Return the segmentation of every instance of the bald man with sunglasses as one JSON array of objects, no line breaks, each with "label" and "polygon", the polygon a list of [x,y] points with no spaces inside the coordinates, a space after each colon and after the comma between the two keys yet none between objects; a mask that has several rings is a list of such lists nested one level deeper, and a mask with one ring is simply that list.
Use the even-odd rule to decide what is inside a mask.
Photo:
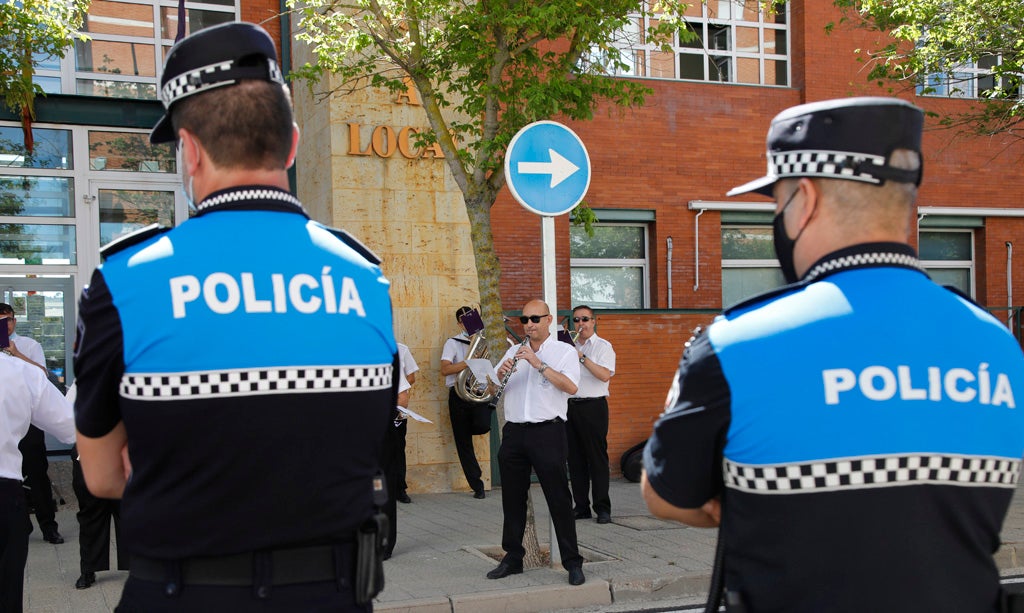
[{"label": "bald man with sunglasses", "polygon": [[498,458],[502,484],[503,533],[502,546],[506,554],[498,566],[487,574],[488,579],[498,579],[522,572],[525,553],[523,545],[531,470],[535,472],[543,491],[554,527],[563,567],[567,570],[570,585],[582,585],[585,581],[578,546],[570,492],[565,470],[567,459],[566,419],[568,398],[578,390],[580,367],[578,356],[574,348],[551,334],[551,316],[549,306],[541,300],[532,300],[525,305],[520,318],[528,342],[511,347],[502,358],[497,373],[502,381],[510,373],[504,391],[505,422]]}]

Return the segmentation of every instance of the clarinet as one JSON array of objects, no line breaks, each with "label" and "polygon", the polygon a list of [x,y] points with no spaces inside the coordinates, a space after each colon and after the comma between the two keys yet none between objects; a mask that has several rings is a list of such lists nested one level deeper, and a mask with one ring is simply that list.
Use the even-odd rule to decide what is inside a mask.
[{"label": "clarinet", "polygon": [[[511,366],[504,376],[492,398],[489,403],[489,407],[492,409],[496,409],[498,403],[519,360],[519,358],[514,356]],[[519,349],[523,347],[529,340],[529,336],[524,336],[524,338],[518,347],[515,353],[517,354]]]}]

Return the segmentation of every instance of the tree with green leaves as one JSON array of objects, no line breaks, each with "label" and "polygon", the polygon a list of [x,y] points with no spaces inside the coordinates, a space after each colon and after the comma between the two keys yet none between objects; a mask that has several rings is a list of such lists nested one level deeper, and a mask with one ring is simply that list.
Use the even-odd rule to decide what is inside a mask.
[{"label": "tree with green leaves", "polygon": [[[507,145],[519,129],[535,121],[557,117],[573,120],[590,120],[597,105],[606,102],[625,107],[641,105],[651,90],[638,82],[609,76],[629,71],[630,45],[669,43],[676,35],[686,42],[696,37],[681,20],[687,5],[679,0],[483,0],[464,2],[448,0],[288,0],[298,17],[299,40],[308,43],[317,61],[295,70],[297,77],[327,85],[331,93],[338,94],[369,86],[401,93],[414,85],[432,131],[418,135],[420,146],[437,143],[462,194],[469,218],[486,336],[502,350],[506,335],[499,292],[500,267],[491,236],[490,210],[505,182],[503,166]],[[646,30],[639,29],[638,15],[659,15]],[[576,216],[593,219],[588,208]],[[528,556],[527,565],[538,562]],[[635,40],[623,38],[630,32]]]},{"label": "tree with green leaves", "polygon": [[643,12],[663,15],[647,32],[636,32],[646,42],[670,41],[677,32],[686,40],[696,35],[680,26],[685,4],[671,0],[652,4],[639,0],[553,0],[545,2],[506,1],[454,2],[447,0],[408,0],[401,2],[373,0],[309,0],[298,5],[300,33],[297,38],[310,44],[317,61],[295,70],[296,77],[323,84],[327,75],[333,76],[331,93],[339,94],[368,85],[399,92],[414,84],[432,131],[419,134],[420,146],[436,142],[465,198],[478,274],[481,305],[489,339],[505,338],[499,292],[500,270],[491,235],[490,209],[505,182],[503,165],[505,149],[516,132],[529,123],[558,116],[574,120],[588,120],[597,105],[605,100],[624,107],[642,104],[650,89],[635,81],[607,77],[627,69],[628,41],[622,41],[623,32],[635,31],[636,18]]},{"label": "tree with green leaves", "polygon": [[1024,101],[1021,88],[1024,77],[1024,4],[1018,0],[834,0],[834,4],[843,10],[843,19],[869,29],[888,33],[892,41],[878,49],[858,50],[869,65],[868,79],[900,84],[928,93],[944,93],[954,97],[977,98],[970,108],[940,117],[941,124],[969,133],[981,135],[1003,134],[1023,139]]},{"label": "tree with green leaves", "polygon": [[78,33],[91,0],[0,0],[0,96],[8,108],[20,115],[25,136],[25,147],[30,154],[33,148],[31,123],[34,119],[34,98],[44,92],[41,87],[33,83],[34,65],[37,58],[55,57],[63,58],[76,38],[85,39],[84,35]]}]

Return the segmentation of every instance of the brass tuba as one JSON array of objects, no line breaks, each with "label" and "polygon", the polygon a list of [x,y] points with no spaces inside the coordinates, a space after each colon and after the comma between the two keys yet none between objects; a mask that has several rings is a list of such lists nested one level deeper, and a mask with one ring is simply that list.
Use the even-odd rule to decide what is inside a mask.
[{"label": "brass tuba", "polygon": [[[458,373],[455,385],[455,391],[458,397],[467,402],[487,402],[492,398],[492,394],[488,393],[488,386],[486,381],[480,384],[468,367]],[[482,329],[471,336],[470,343],[465,360],[481,358],[486,358],[488,354],[488,345]]]}]

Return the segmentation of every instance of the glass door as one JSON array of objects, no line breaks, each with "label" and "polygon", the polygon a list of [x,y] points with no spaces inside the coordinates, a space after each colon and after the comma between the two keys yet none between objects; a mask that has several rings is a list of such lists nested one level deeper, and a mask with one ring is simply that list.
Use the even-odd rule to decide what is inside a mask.
[{"label": "glass door", "polygon": [[[45,365],[52,381],[63,390],[73,382],[72,361],[72,351],[76,326],[76,316],[74,309],[76,302],[74,280],[72,276],[37,277],[36,276],[0,276],[0,301],[12,306],[15,314],[16,324],[15,332],[20,336],[30,337],[41,344],[46,361]],[[70,448],[47,433],[46,440],[48,450]]]},{"label": "glass door", "polygon": [[130,183],[124,182],[110,183],[95,181],[90,183],[98,218],[98,238],[97,249],[120,237],[155,223],[168,227],[172,227],[183,221],[187,210],[183,203],[178,202],[179,181],[160,183]]},{"label": "glass door", "polygon": [[0,277],[0,301],[11,305],[15,313],[17,334],[32,338],[42,345],[46,361],[45,365],[54,380],[64,386],[70,385],[73,379],[72,368],[72,350],[74,339],[76,317],[74,311],[74,282],[71,276],[46,278],[25,276],[21,277]]}]

